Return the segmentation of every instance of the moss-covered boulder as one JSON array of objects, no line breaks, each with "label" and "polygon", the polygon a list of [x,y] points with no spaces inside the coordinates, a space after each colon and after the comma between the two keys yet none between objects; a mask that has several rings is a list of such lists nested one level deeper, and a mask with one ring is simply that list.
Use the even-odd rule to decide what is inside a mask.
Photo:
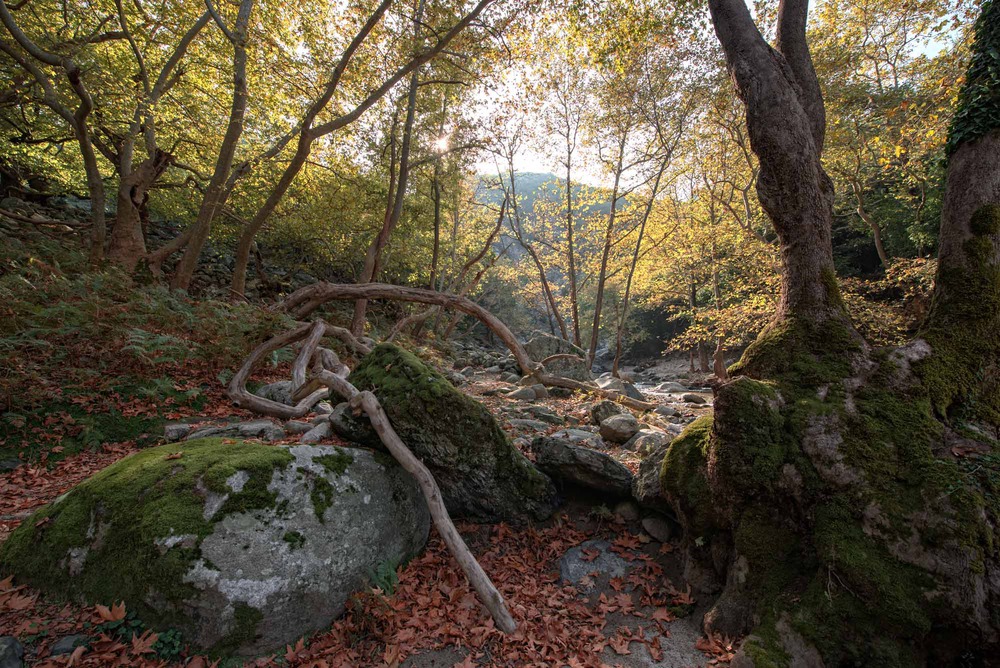
[{"label": "moss-covered boulder", "polygon": [[383,344],[374,348],[351,374],[350,381],[359,389],[374,392],[403,441],[429,468],[440,486],[446,506],[453,516],[482,521],[491,521],[529,517],[541,519],[550,515],[558,504],[553,482],[515,448],[492,415],[484,406],[455,389],[449,381],[414,355],[391,344]]},{"label": "moss-covered boulder", "polygon": [[64,599],[107,604],[121,600],[153,629],[177,628],[193,646],[218,654],[254,655],[278,649],[307,633],[323,628],[342,613],[349,595],[363,587],[369,574],[385,563],[399,563],[421,550],[429,530],[429,516],[415,481],[400,468],[363,450],[323,446],[274,447],[255,443],[204,439],[147,449],[108,467],[27,519],[0,548],[0,571]]}]

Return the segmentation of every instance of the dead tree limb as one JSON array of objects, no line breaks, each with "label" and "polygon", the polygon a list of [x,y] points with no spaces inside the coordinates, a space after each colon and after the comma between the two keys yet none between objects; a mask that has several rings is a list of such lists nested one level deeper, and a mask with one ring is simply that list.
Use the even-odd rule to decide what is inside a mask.
[{"label": "dead tree limb", "polygon": [[422,303],[450,308],[475,317],[482,322],[501,340],[514,356],[523,373],[534,378],[543,385],[590,392],[619,402],[631,408],[643,411],[654,409],[657,404],[633,399],[620,393],[601,389],[594,384],[570,379],[547,372],[543,364],[533,361],[515,335],[500,319],[478,304],[464,296],[418,288],[379,283],[351,284],[335,284],[327,282],[318,282],[295,291],[275,307],[299,319],[303,319],[327,302],[363,299],[381,299]]},{"label": "dead tree limb", "polygon": [[[276,336],[253,351],[230,385],[229,394],[237,404],[268,415],[286,417],[318,394],[333,393],[347,400],[354,411],[365,413],[385,446],[400,465],[416,479],[425,499],[436,528],[499,628],[506,633],[513,633],[518,627],[506,607],[504,599],[470,551],[455,527],[445,507],[439,487],[428,469],[409,449],[395,431],[374,394],[360,391],[347,380],[350,369],[340,361],[333,352],[318,345],[326,335],[344,338],[342,329],[318,320],[311,324],[303,324],[290,332]],[[301,340],[305,340],[293,366],[292,395],[307,391],[308,395],[293,408],[250,394],[245,385],[250,372],[265,354]],[[356,345],[364,345],[347,332]],[[308,390],[315,385],[321,385],[322,389]]]}]

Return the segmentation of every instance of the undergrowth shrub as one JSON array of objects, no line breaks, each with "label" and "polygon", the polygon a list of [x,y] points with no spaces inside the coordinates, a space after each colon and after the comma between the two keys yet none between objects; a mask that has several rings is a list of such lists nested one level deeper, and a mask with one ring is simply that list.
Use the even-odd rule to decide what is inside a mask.
[{"label": "undergrowth shrub", "polygon": [[36,454],[58,440],[66,453],[102,442],[129,440],[154,431],[167,414],[182,408],[199,409],[208,389],[221,393],[223,379],[260,341],[289,326],[286,317],[252,305],[192,299],[161,286],[138,286],[116,269],[68,277],[50,265],[22,263],[19,271],[0,276],[0,411],[0,452]]}]

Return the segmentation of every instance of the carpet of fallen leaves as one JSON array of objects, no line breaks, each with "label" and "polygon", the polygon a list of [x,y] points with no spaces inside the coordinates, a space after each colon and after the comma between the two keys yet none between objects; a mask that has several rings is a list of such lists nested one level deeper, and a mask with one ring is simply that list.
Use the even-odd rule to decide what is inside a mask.
[{"label": "carpet of fallen leaves", "polygon": [[[543,527],[459,524],[459,529],[507,601],[520,629],[510,636],[497,630],[440,539],[434,533],[424,553],[399,570],[399,584],[391,596],[377,590],[360,593],[350,603],[347,613],[326,631],[300,641],[277,655],[252,661],[251,666],[283,665],[306,668],[397,667],[407,658],[431,649],[456,648],[466,657],[455,666],[568,666],[572,668],[615,666],[606,657],[629,654],[638,642],[646,645],[654,660],[662,655],[664,644],[670,642],[668,625],[674,618],[668,607],[693,604],[689,591],[677,588],[664,573],[662,562],[671,557],[672,545],[660,545],[616,522],[596,525],[563,515]],[[52,641],[67,634],[87,632],[110,619],[108,607],[54,604],[42,594],[8,580],[0,582],[0,634],[29,639],[29,653],[37,668],[80,666],[207,667],[214,664],[203,656],[188,656],[179,664],[158,659],[152,649],[157,635],[151,631],[127,641],[102,635],[70,655],[49,657]],[[88,476],[135,449],[126,442],[59,461],[51,468],[24,466],[0,478],[0,514],[22,514],[54,498]],[[613,551],[635,565],[626,578],[615,578],[588,598],[577,588],[560,582],[558,562],[568,549],[597,536],[612,541]],[[703,639],[697,648],[706,653],[706,664],[725,663],[732,655],[731,645],[718,639]],[[8,531],[21,521],[14,518],[1,525]],[[610,615],[618,621],[608,626]]]}]

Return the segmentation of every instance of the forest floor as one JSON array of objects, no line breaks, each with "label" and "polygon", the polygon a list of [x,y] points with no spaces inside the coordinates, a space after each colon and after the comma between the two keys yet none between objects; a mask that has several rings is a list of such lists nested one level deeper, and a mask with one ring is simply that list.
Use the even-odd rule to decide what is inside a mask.
[{"label": "forest floor", "polygon": [[[389,592],[376,589],[358,594],[345,615],[324,632],[304,639],[280,654],[249,661],[248,666],[464,668],[474,666],[620,666],[624,668],[684,668],[728,663],[733,648],[723,640],[701,637],[699,605],[683,582],[677,544],[657,542],[643,531],[636,516],[629,521],[609,510],[600,500],[567,494],[569,502],[547,522],[526,526],[459,524],[461,533],[509,603],[520,626],[510,637],[496,630],[434,531],[423,554],[398,570],[398,582]],[[168,647],[125,611],[56,602],[37,592],[7,580],[0,582],[0,636],[15,636],[24,644],[27,664],[43,668],[59,666],[238,666],[242,660],[188,656],[180,646]],[[99,445],[58,459],[58,445],[51,461],[44,457],[0,475],[0,542],[33,511],[103,468],[149,443],[147,438]],[[487,377],[478,377],[462,389],[486,403],[503,422],[513,400],[489,393],[497,384]],[[209,392],[197,415],[246,418],[243,412],[234,410],[221,392]],[[586,404],[575,398],[539,401],[558,415],[586,422]],[[57,655],[59,641],[75,635],[86,636],[89,644]],[[638,464],[631,452],[621,451],[613,454],[632,469]],[[190,417],[194,410],[179,407],[169,418]],[[143,406],[136,403],[127,410],[143,412]],[[560,577],[575,568],[576,578]],[[284,369],[276,368],[273,377],[280,378]],[[349,445],[332,436],[330,443]]]}]

